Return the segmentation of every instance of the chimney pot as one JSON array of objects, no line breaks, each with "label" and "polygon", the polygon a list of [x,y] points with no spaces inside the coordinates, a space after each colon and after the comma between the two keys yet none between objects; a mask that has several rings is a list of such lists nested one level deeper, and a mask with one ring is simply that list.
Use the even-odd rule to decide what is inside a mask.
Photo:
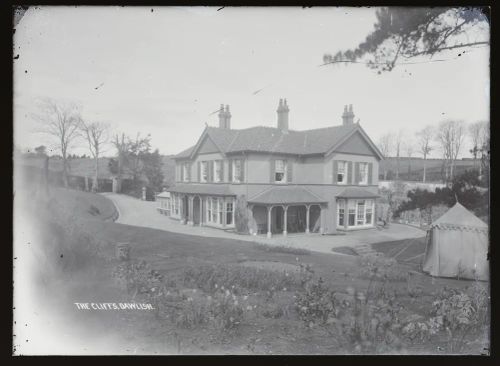
[{"label": "chimney pot", "polygon": [[220,110],[218,116],[219,114],[219,128],[231,129],[230,128],[230,121],[231,115],[229,111],[229,105],[226,105],[226,107],[224,110],[224,104],[221,104]]},{"label": "chimney pot", "polygon": [[352,104],[349,104],[349,106],[345,105],[344,107],[344,111],[342,115],[343,125],[347,125],[355,123],[354,122],[354,115],[353,111]]},{"label": "chimney pot", "polygon": [[288,116],[289,110],[286,99],[280,99],[279,104],[277,111],[278,115],[278,120],[277,127],[284,133],[288,133]]}]

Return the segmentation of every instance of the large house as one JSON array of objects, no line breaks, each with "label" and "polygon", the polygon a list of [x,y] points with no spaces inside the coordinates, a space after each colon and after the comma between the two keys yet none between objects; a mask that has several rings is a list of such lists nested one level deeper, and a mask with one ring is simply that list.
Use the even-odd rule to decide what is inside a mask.
[{"label": "large house", "polygon": [[208,226],[246,233],[267,235],[295,233],[333,233],[339,230],[351,230],[371,228],[375,227],[375,208],[377,193],[379,162],[383,156],[358,123],[354,123],[353,105],[345,106],[341,125],[301,131],[289,129],[289,109],[286,99],[279,102],[276,128],[260,126],[243,129],[231,129],[231,115],[228,106],[221,105],[219,113],[219,126],[205,128],[195,145],[176,155],[175,185],[162,197],[168,197],[159,210],[182,224]]}]

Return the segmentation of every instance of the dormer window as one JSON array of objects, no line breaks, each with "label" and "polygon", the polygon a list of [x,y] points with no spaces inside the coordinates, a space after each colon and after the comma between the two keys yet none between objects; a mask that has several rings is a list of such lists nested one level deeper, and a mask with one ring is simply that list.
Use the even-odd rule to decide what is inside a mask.
[{"label": "dormer window", "polygon": [[359,184],[363,185],[367,185],[368,183],[368,163],[359,163]]},{"label": "dormer window", "polygon": [[338,162],[337,171],[337,183],[340,184],[346,184],[347,182],[347,175],[348,165],[346,161],[340,161]]},{"label": "dormer window", "polygon": [[279,183],[283,183],[286,182],[286,161],[282,159],[279,159],[275,160],[275,182]]}]

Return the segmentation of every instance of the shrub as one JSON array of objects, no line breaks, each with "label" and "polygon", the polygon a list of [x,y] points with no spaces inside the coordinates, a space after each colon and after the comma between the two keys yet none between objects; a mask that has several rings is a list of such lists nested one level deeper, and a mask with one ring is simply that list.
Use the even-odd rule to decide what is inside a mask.
[{"label": "shrub", "polygon": [[312,253],[309,250],[301,248],[296,248],[288,246],[279,245],[270,245],[262,243],[257,243],[255,244],[256,248],[263,250],[267,252],[280,253],[292,254],[297,255],[308,255]]},{"label": "shrub", "polygon": [[407,272],[401,270],[398,266],[397,261],[393,258],[389,258],[379,254],[367,254],[359,257],[359,266],[360,268],[359,277],[364,278],[368,278],[373,280],[390,281],[399,281],[407,279]]},{"label": "shrub", "polygon": [[286,288],[297,288],[301,283],[300,276],[294,273],[273,271],[241,266],[229,265],[204,265],[197,267],[191,267],[185,270],[183,274],[183,279],[185,284],[193,285],[209,293],[215,293],[219,288],[231,289],[237,293],[241,293],[243,289],[250,290],[268,291]]},{"label": "shrub", "polygon": [[337,314],[334,302],[335,297],[335,293],[326,286],[320,277],[317,282],[310,282],[306,284],[304,292],[300,292],[296,294],[296,307],[301,319],[311,327],[316,323],[325,324],[329,318]]},{"label": "shrub", "polygon": [[477,335],[488,331],[489,317],[489,296],[487,291],[481,284],[476,283],[464,292],[457,289],[444,288],[439,295],[438,299],[433,303],[433,308],[431,313],[433,317],[429,319],[429,325],[431,334],[436,334],[440,332],[446,332],[448,335],[448,346],[450,352],[461,352],[467,344],[466,335]]}]

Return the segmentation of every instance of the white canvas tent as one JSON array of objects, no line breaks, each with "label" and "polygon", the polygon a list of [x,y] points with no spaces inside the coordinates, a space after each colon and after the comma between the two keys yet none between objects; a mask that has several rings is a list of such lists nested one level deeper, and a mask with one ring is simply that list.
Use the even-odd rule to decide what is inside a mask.
[{"label": "white canvas tent", "polygon": [[457,202],[454,206],[432,224],[428,231],[426,251],[423,260],[423,271],[433,276],[448,277],[453,277],[469,279],[489,280],[489,264],[487,259],[488,247],[488,226],[482,221]]}]

